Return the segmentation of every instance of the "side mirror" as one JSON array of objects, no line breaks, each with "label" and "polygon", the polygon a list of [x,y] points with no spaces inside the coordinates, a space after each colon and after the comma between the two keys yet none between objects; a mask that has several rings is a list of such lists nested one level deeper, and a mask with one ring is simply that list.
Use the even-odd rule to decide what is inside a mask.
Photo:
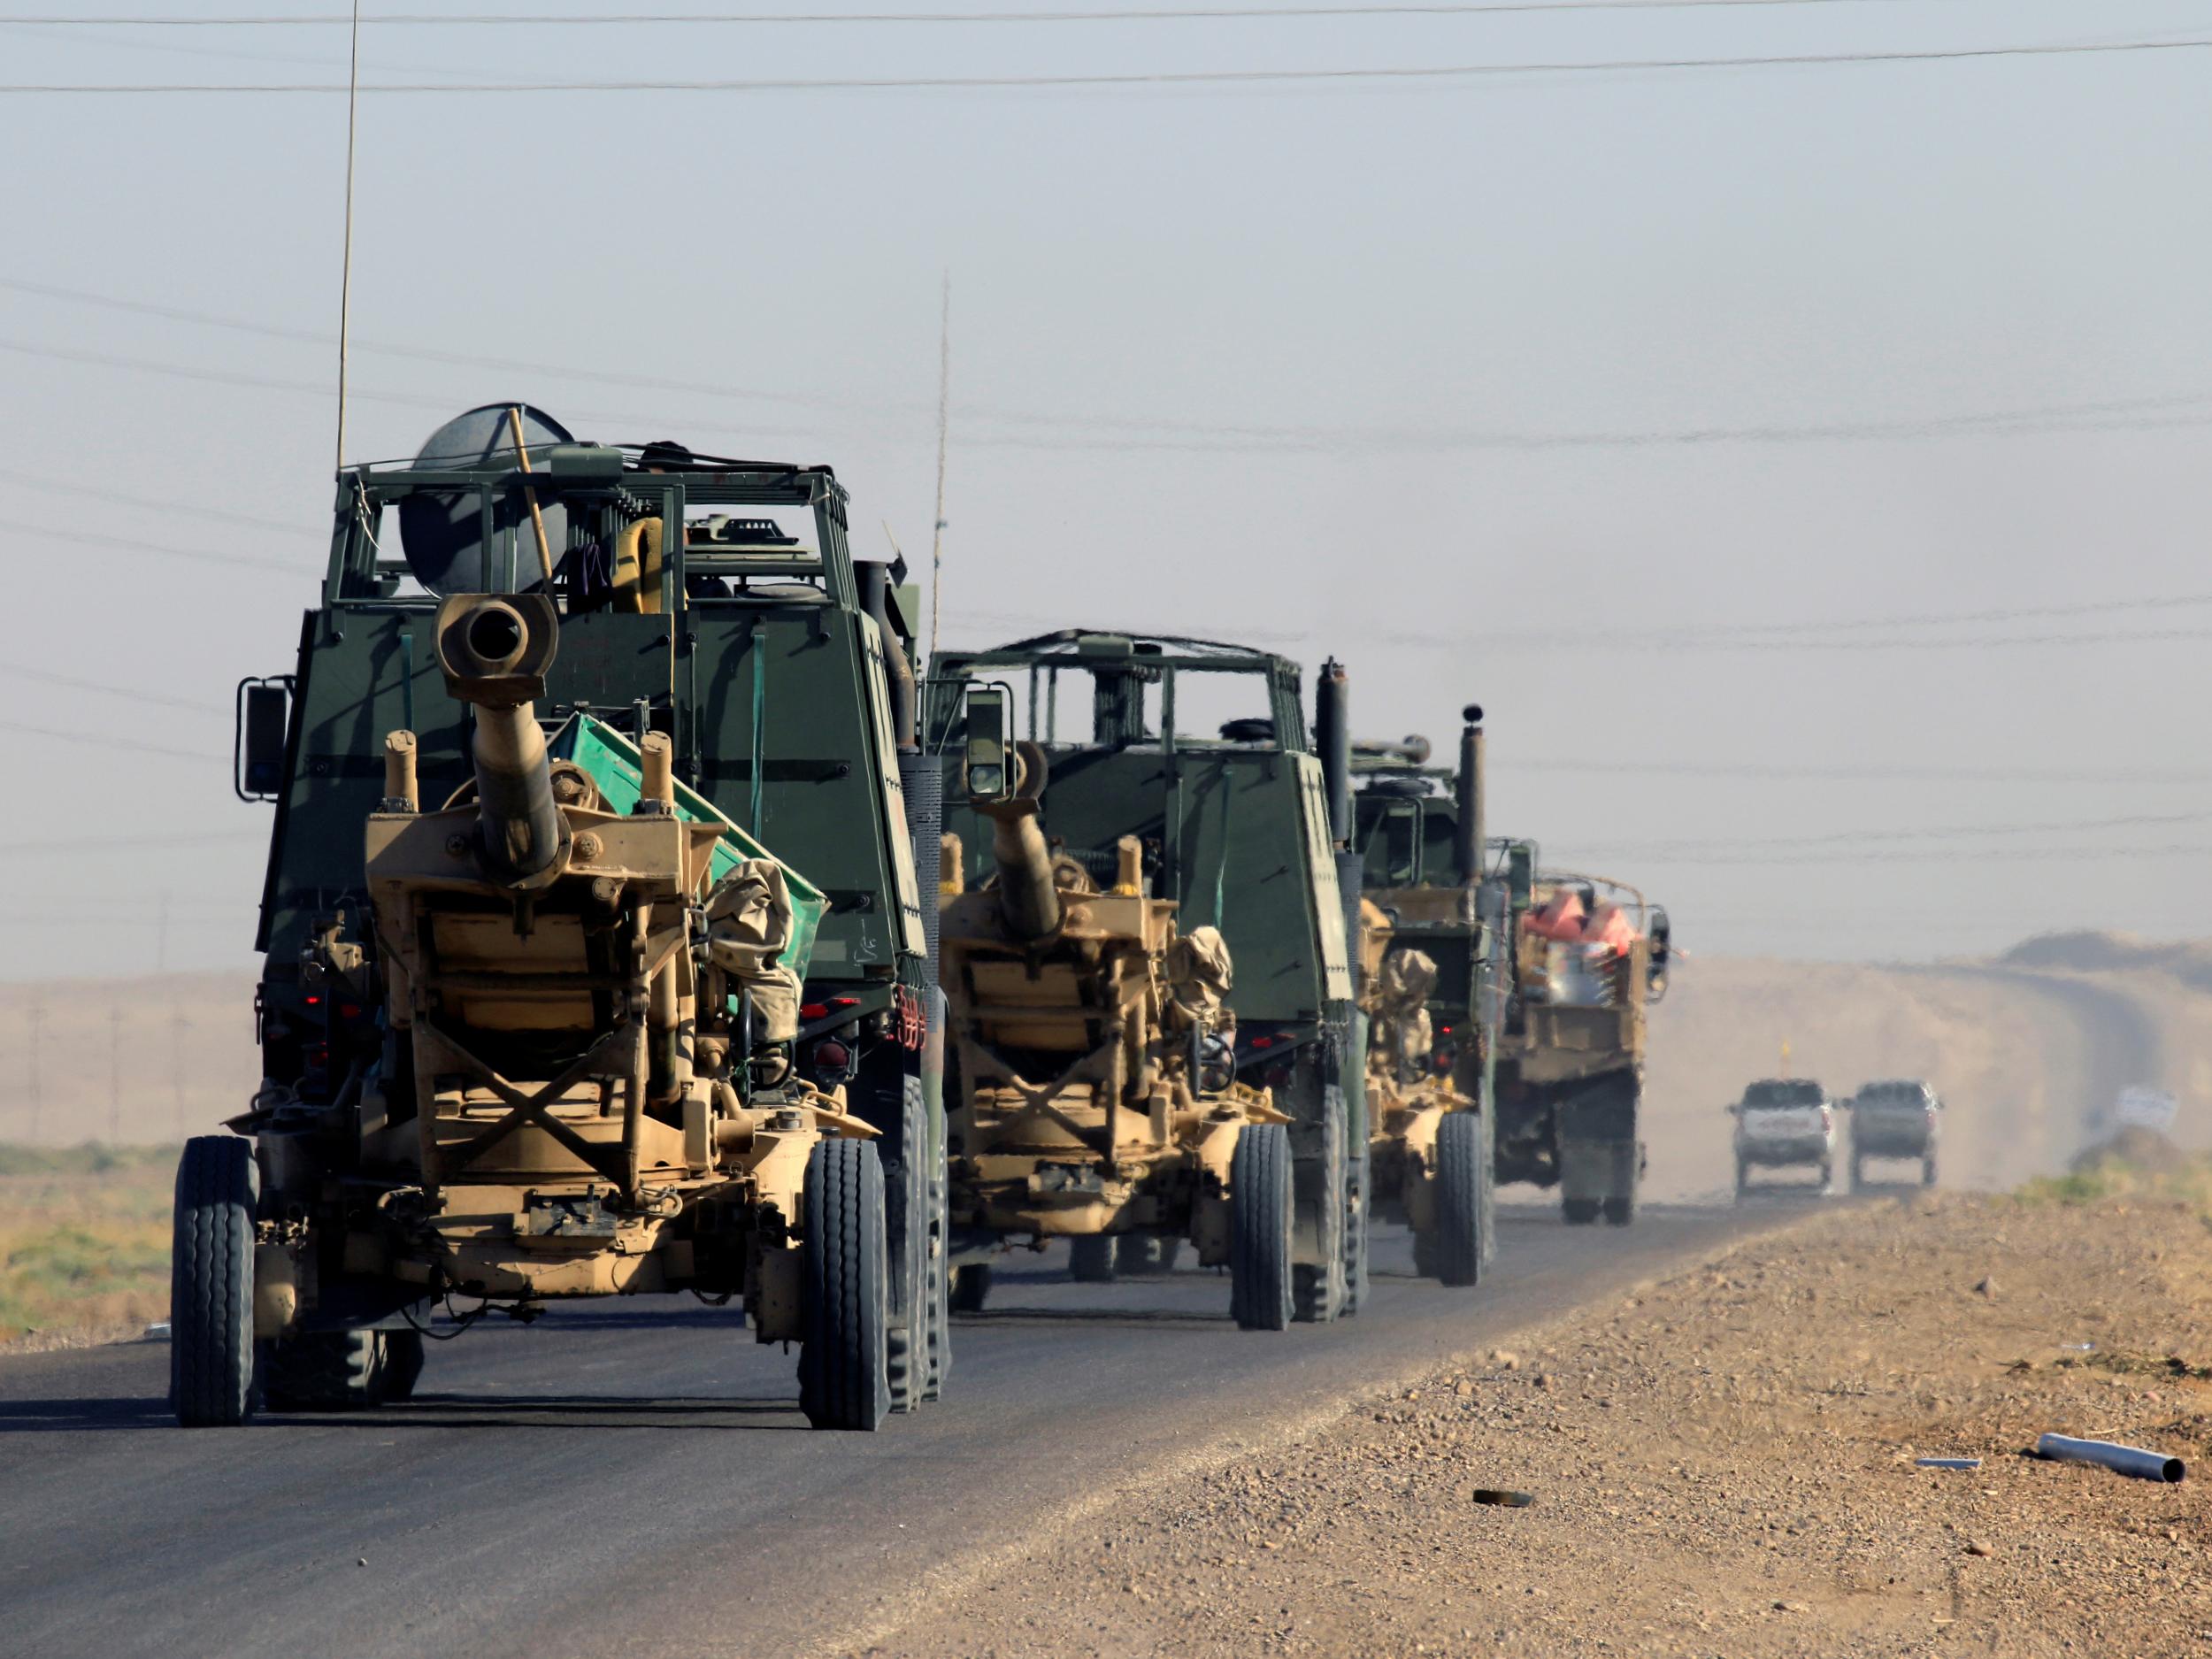
[{"label": "side mirror", "polygon": [[988,804],[1011,800],[1018,782],[1009,735],[1009,693],[1004,687],[979,685],[969,687],[965,695],[966,746],[963,775],[970,800]]},{"label": "side mirror", "polygon": [[242,680],[237,687],[234,749],[234,790],[241,800],[274,801],[284,788],[291,693],[290,678],[249,678]]}]

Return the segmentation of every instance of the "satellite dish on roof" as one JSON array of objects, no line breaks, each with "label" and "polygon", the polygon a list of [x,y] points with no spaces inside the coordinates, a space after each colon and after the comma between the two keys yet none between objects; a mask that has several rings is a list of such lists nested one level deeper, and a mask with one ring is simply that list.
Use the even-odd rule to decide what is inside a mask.
[{"label": "satellite dish on roof", "polygon": [[[503,591],[508,586],[503,550],[513,548],[517,586],[529,587],[538,568],[534,551],[518,539],[535,534],[526,527],[527,508],[518,492],[503,492],[494,499],[492,544],[486,546],[480,500],[474,491],[420,492],[400,502],[401,545],[410,571],[425,588],[436,595]],[[472,469],[501,464],[515,453],[508,411],[518,410],[525,442],[538,470],[544,471],[543,450],[574,440],[558,421],[530,405],[501,403],[474,408],[446,423],[429,437],[412,463],[419,470]],[[557,499],[541,501],[546,534],[557,562],[566,543],[566,513]]]}]

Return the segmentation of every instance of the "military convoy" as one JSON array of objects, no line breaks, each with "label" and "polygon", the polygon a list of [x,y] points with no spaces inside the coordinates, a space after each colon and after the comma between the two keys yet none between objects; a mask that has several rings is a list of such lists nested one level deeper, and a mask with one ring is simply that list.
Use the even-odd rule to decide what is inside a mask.
[{"label": "military convoy", "polygon": [[1408,1223],[1422,1271],[1464,1286],[1490,1260],[1496,1180],[1559,1180],[1570,1219],[1629,1217],[1643,1001],[1664,983],[1663,912],[1619,945],[1565,932],[1585,883],[1537,873],[1532,845],[1483,841],[1480,710],[1471,710],[1448,797],[1410,746],[1352,746],[1343,670],[1325,665],[1309,728],[1297,664],[1263,650],[1181,637],[1073,628],[918,664],[904,569],[853,558],[845,493],[830,469],[580,442],[537,410],[488,404],[442,426],[412,461],[341,471],[327,572],[288,673],[240,683],[236,791],[275,806],[259,928],[261,1088],[225,1134],[188,1142],[177,1178],[172,1402],[184,1425],[237,1424],[257,1410],[403,1401],[417,1386],[433,1320],[533,1319],[557,1299],[685,1290],[741,1308],[757,1341],[798,1344],[800,1404],[816,1427],[869,1430],[942,1394],[954,1307],[981,1308],[1003,1252],[1064,1238],[1079,1280],[1166,1271],[1182,1249],[1230,1273],[1231,1313],[1247,1329],[1334,1320],[1362,1306],[1372,1213]]},{"label": "military convoy", "polygon": [[[1215,641],[1069,629],[987,650],[944,652],[932,664],[926,734],[948,757],[942,959],[953,1040],[948,1049],[955,1252],[964,1303],[974,1305],[993,1260],[1011,1237],[1075,1236],[1079,1278],[1163,1263],[1177,1238],[1194,1244],[1202,1264],[1232,1264],[1235,1316],[1248,1327],[1332,1320],[1355,1309],[1364,1278],[1365,1220],[1356,1156],[1364,1143],[1363,1073],[1354,1048],[1354,998],[1321,760],[1306,729],[1297,664],[1275,655]],[[1000,805],[978,797],[975,713],[1015,703],[1018,685],[1026,698],[1018,798]],[[1193,729],[1187,710],[1210,698],[1235,713]],[[1153,1021],[1147,982],[1172,987],[1164,1024]],[[1286,1287],[1270,1267],[1284,1225],[1290,1239]],[[1070,910],[1100,936],[1067,938]],[[1113,1245],[1114,1238],[1158,1238],[1157,1247]]]}]

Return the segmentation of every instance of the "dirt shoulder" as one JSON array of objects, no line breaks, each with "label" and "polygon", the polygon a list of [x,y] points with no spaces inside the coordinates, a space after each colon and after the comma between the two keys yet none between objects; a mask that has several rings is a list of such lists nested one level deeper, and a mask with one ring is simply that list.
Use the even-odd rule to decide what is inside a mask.
[{"label": "dirt shoulder", "polygon": [[[2149,1446],[2198,1462],[2212,1449],[2212,1233],[2199,1205],[2050,1192],[2039,1198],[1909,1199],[1839,1210],[1745,1246],[1629,1299],[1531,1332],[1513,1350],[1363,1402],[1298,1445],[1162,1486],[1139,1512],[1079,1527],[994,1582],[942,1602],[872,1652],[932,1659],[936,1655],[1547,1653],[1728,1655],[2199,1653],[2212,1638],[2212,1464],[2170,1487],[2020,1455],[2044,1429]],[[1534,1494],[1526,1509],[1485,1507],[1471,1494],[1500,1486]],[[1921,1455],[1980,1456],[1972,1473],[1916,1469]]]}]

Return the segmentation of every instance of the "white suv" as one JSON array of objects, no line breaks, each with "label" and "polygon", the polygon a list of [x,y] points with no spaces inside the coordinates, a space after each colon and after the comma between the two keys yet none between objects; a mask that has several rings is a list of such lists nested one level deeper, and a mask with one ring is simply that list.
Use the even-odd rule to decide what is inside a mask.
[{"label": "white suv", "polygon": [[1816,1165],[1823,1195],[1831,1188],[1836,1148],[1836,1118],[1833,1102],[1819,1083],[1807,1079],[1765,1079],[1748,1085],[1741,1101],[1727,1109],[1737,1119],[1734,1144],[1738,1197],[1748,1190],[1750,1170]]}]

